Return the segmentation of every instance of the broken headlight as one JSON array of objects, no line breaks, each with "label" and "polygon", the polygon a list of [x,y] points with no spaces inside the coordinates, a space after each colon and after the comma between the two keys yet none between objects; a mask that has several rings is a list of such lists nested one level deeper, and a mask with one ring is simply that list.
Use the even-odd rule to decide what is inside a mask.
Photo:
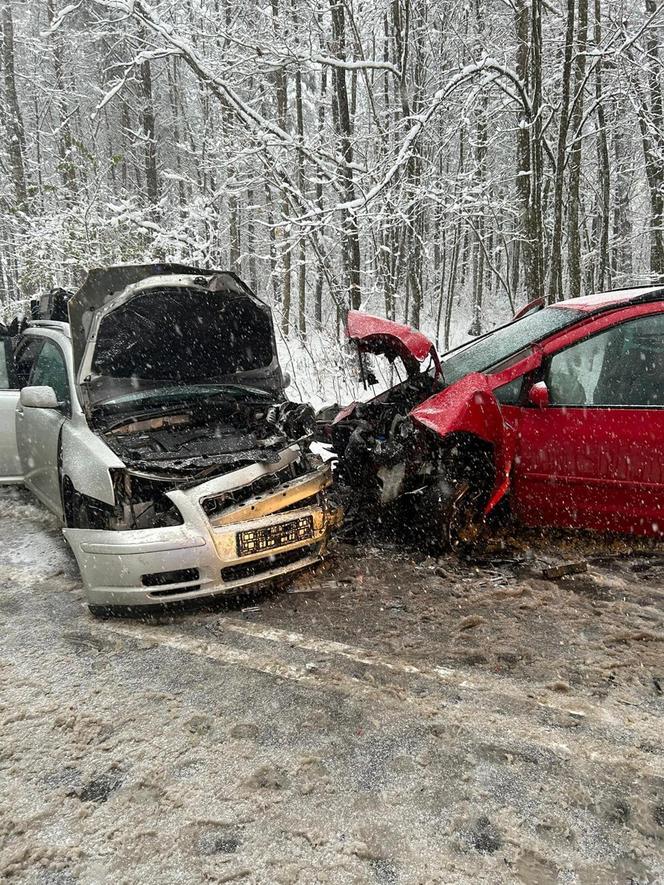
[{"label": "broken headlight", "polygon": [[156,528],[183,524],[184,519],[166,493],[172,489],[172,483],[157,481],[139,476],[126,470],[111,470],[116,502],[114,524],[108,527],[117,530],[128,530]]}]

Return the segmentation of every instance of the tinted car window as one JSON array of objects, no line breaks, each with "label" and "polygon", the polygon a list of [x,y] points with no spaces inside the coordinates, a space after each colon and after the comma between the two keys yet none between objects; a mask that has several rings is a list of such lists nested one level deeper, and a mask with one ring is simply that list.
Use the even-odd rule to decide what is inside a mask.
[{"label": "tinted car window", "polygon": [[446,383],[452,383],[473,372],[484,372],[503,362],[526,347],[533,342],[539,341],[560,330],[576,322],[585,315],[583,312],[566,308],[557,308],[551,307],[526,316],[493,331],[446,355],[442,360],[443,373]]},{"label": "tinted car window", "polygon": [[60,348],[50,341],[46,341],[35,363],[29,384],[36,386],[43,385],[51,386],[55,391],[58,401],[64,403],[67,410],[71,404],[71,396],[65,360]]},{"label": "tinted car window", "polygon": [[578,343],[553,356],[550,362],[547,379],[551,404],[571,406],[620,406],[651,407],[664,406],[664,314],[646,316],[626,322]]},{"label": "tinted car window", "polygon": [[515,405],[519,403],[524,377],[520,376],[512,381],[494,390],[494,394],[499,403],[506,405]]},{"label": "tinted car window", "polygon": [[44,339],[38,338],[26,338],[18,345],[15,356],[15,370],[18,387],[22,388],[28,384],[29,377],[35,361],[44,343]]}]

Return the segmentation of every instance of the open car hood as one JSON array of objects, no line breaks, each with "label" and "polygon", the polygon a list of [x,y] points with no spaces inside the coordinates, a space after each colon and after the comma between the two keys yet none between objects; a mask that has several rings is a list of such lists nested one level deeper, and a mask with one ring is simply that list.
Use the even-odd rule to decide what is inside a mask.
[{"label": "open car hood", "polygon": [[430,354],[434,361],[437,373],[440,373],[440,362],[434,345],[424,334],[405,325],[358,311],[350,310],[347,319],[347,333],[350,340],[356,342],[361,351],[384,355],[391,360],[400,357],[409,372],[419,371],[419,366]]},{"label": "open car hood", "polygon": [[283,379],[278,359],[271,311],[235,274],[216,270],[204,270],[177,264],[160,264],[94,269],[68,304],[75,372],[82,405],[87,409],[127,395],[169,387],[225,383],[240,384],[279,394],[283,394]]}]

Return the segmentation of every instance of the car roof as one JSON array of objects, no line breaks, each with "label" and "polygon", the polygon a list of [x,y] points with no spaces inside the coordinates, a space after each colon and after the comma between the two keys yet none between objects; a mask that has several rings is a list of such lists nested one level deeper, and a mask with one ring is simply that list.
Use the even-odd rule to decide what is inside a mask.
[{"label": "car roof", "polygon": [[623,304],[628,304],[660,300],[664,300],[664,288],[660,286],[647,286],[643,287],[626,288],[602,293],[596,293],[569,299],[550,305],[555,308],[572,309],[592,313],[619,306]]},{"label": "car roof", "polygon": [[29,320],[28,325],[22,334],[49,332],[59,332],[67,338],[71,338],[70,326],[68,322],[49,320]]}]

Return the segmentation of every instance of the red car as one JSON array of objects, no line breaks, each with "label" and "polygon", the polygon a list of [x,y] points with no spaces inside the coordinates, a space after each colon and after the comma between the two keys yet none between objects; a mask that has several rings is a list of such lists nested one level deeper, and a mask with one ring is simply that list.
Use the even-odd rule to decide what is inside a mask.
[{"label": "red car", "polygon": [[546,307],[539,301],[510,322],[439,357],[432,343],[423,334],[403,325],[358,312],[350,312],[346,329],[361,353],[383,354],[394,366],[403,363],[404,379],[369,401],[354,403],[337,414],[328,430],[339,456],[342,479],[361,494],[363,505],[413,505],[430,536],[455,544],[474,539],[481,523],[504,499],[522,523],[664,536],[664,287],[645,287],[575,298]]}]

